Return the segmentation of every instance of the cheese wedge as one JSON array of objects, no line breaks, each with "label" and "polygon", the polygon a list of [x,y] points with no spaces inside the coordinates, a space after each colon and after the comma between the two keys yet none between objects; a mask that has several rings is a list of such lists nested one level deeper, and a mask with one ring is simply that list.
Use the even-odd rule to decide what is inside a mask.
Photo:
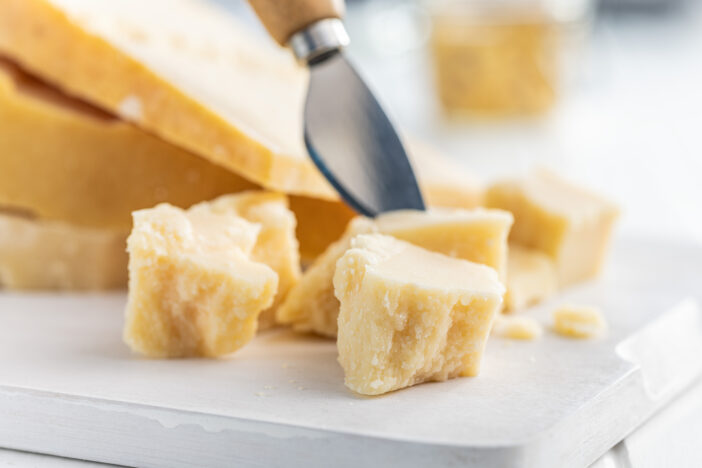
[{"label": "cheese wedge", "polygon": [[256,331],[258,316],[273,303],[279,276],[267,265],[250,259],[260,231],[260,225],[251,223],[231,212],[223,214],[201,208],[186,212],[170,205],[162,204],[152,209],[134,212],[134,227],[128,239],[129,265],[129,290],[124,337],[126,343],[135,351],[150,357],[222,356],[239,349],[252,339]]},{"label": "cheese wedge", "polygon": [[24,209],[43,219],[59,220],[79,225],[128,231],[131,226],[131,211],[150,207],[164,200],[182,207],[223,194],[256,187],[251,182],[167,143],[76,99],[70,98],[25,73],[9,62],[0,60],[0,204]]},{"label": "cheese wedge", "polygon": [[401,211],[382,215],[373,220],[358,217],[351,223],[342,237],[328,248],[306,271],[297,285],[290,290],[286,299],[277,311],[278,322],[292,325],[295,330],[302,332],[313,332],[324,336],[335,337],[337,333],[338,300],[334,297],[332,281],[336,263],[349,247],[351,239],[357,235],[378,232],[390,235],[427,249],[454,257],[485,264],[503,272],[507,256],[507,237],[512,221],[511,214],[502,211],[477,209],[473,210],[439,210],[427,212]]},{"label": "cheese wedge", "polygon": [[31,289],[93,290],[125,287],[127,278],[127,256],[125,250],[127,231],[78,227],[66,223],[28,218],[24,215],[0,210],[0,288]]},{"label": "cheese wedge", "polygon": [[571,184],[546,171],[538,171],[523,179],[499,182],[488,189],[485,202],[488,207],[503,209],[513,213],[515,221],[509,239],[516,244],[542,251],[554,259],[560,287],[588,279],[597,275],[602,266],[613,226],[618,214],[616,207],[598,196]]},{"label": "cheese wedge", "polygon": [[275,324],[275,310],[285,297],[291,287],[297,283],[301,275],[299,248],[295,233],[296,222],[294,214],[288,209],[287,197],[279,193],[259,191],[253,191],[224,196],[210,202],[204,202],[190,208],[189,213],[202,211],[226,215],[234,213],[251,222],[259,224],[261,228],[251,254],[251,259],[266,264],[278,274],[278,289],[272,305],[259,316],[259,330],[270,328]]},{"label": "cheese wedge", "polygon": [[337,345],[347,387],[360,394],[377,395],[427,381],[440,381],[459,376],[474,376],[479,373],[482,355],[493,320],[500,309],[504,289],[494,269],[428,251],[388,236],[372,234],[356,236],[351,242],[351,247],[339,260],[333,282],[336,296],[341,304]]},{"label": "cheese wedge", "polygon": [[564,304],[554,310],[553,317],[553,328],[556,333],[569,338],[586,339],[598,337],[604,334],[607,329],[607,323],[601,311],[595,307],[569,304]]},{"label": "cheese wedge", "polygon": [[492,335],[504,338],[519,340],[526,340],[530,341],[538,339],[543,335],[543,328],[538,321],[530,317],[524,316],[509,316],[500,314],[495,319],[491,332]]},{"label": "cheese wedge", "polygon": [[507,292],[504,299],[505,311],[515,311],[540,302],[555,294],[557,290],[557,277],[554,263],[549,256],[537,250],[524,248],[512,243],[509,247],[507,267]]},{"label": "cheese wedge", "polygon": [[308,78],[306,70],[297,64],[289,51],[281,49],[266,39],[248,32],[226,12],[209,3],[191,0],[35,0],[1,0],[0,5],[0,51],[67,92],[131,121],[169,142],[193,152],[262,186],[286,192],[335,199],[334,192],[307,157],[302,138],[302,111]]}]

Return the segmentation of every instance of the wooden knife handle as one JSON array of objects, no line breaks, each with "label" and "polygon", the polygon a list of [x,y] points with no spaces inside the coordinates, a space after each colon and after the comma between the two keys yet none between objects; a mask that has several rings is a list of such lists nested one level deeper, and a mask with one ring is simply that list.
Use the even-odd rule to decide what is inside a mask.
[{"label": "wooden knife handle", "polygon": [[344,12],[344,0],[249,0],[250,4],[272,37],[281,45],[285,46],[293,35],[316,21],[331,18],[341,18]]}]

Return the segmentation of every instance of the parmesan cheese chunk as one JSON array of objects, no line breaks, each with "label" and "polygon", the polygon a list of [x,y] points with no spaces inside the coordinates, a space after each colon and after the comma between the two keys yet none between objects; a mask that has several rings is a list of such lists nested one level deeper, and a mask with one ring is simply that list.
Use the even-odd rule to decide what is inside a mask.
[{"label": "parmesan cheese chunk", "polygon": [[273,303],[279,277],[269,266],[249,259],[260,231],[260,225],[251,223],[230,212],[220,213],[203,207],[187,212],[163,203],[152,209],[134,212],[134,227],[128,241],[129,263],[129,293],[124,334],[125,341],[133,350],[151,357],[219,356],[233,352],[249,342],[256,332],[258,315]]},{"label": "parmesan cheese chunk", "polygon": [[351,242],[351,248],[339,259],[334,278],[335,295],[340,301],[338,341],[339,361],[344,370],[346,386],[358,394],[377,395],[427,381],[440,381],[459,376],[474,376],[479,373],[482,355],[493,320],[500,308],[504,289],[494,269],[428,251],[388,236],[373,234],[356,236]]},{"label": "parmesan cheese chunk", "polygon": [[554,260],[560,287],[592,278],[598,274],[603,263],[613,225],[618,213],[616,207],[598,196],[564,181],[550,173],[542,171],[533,173],[525,179],[501,182],[489,188],[486,195],[486,206],[512,211],[515,221],[510,236],[510,241],[522,246],[539,250],[547,254]]}]

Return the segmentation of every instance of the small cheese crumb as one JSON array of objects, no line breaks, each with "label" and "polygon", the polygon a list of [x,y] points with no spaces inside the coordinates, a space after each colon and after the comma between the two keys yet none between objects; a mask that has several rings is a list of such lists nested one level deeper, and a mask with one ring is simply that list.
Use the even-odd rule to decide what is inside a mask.
[{"label": "small cheese crumb", "polygon": [[559,334],[571,338],[592,338],[603,335],[607,328],[607,324],[601,311],[595,307],[579,305],[563,305],[554,311],[553,317],[554,321],[554,331]]},{"label": "small cheese crumb", "polygon": [[121,101],[118,107],[118,114],[123,118],[129,121],[140,121],[143,117],[142,102],[136,95],[130,95]]},{"label": "small cheese crumb", "polygon": [[508,316],[501,315],[497,316],[491,332],[493,335],[505,338],[521,340],[535,340],[541,337],[543,332],[543,327],[534,318],[523,316]]}]

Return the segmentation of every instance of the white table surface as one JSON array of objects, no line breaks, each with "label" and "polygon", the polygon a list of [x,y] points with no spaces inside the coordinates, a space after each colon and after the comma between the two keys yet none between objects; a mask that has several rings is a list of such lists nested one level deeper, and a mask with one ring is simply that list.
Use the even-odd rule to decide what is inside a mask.
[{"label": "white table surface", "polygon": [[[702,137],[700,127],[702,120],[702,59],[702,16],[698,2],[689,2],[694,10],[664,20],[640,18],[630,19],[609,19],[597,25],[592,46],[583,59],[581,77],[552,115],[539,121],[502,123],[474,122],[468,126],[442,122],[429,95],[428,63],[421,56],[411,53],[383,53],[360,46],[351,49],[351,53],[398,123],[409,132],[431,141],[449,155],[487,179],[500,174],[524,170],[534,165],[548,165],[605,193],[620,203],[625,210],[619,229],[626,233],[647,233],[702,242],[702,220],[699,204],[702,199]],[[596,464],[598,468],[626,466],[660,466],[663,451],[655,451],[657,445],[685,448],[684,458],[669,466],[699,466],[701,448],[689,437],[702,431],[702,384],[698,384]],[[0,449],[0,466],[75,467],[105,466]],[[351,11],[352,31],[369,25]]]}]

